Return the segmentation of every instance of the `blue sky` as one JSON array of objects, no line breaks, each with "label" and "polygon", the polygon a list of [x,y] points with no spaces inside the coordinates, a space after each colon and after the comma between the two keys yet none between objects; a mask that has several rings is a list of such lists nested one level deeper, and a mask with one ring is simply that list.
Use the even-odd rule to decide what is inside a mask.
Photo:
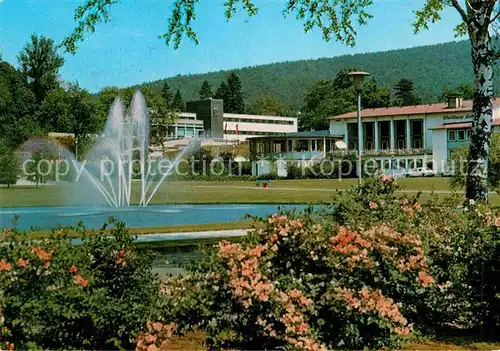
[{"label": "blue sky", "polygon": [[[207,72],[281,61],[336,56],[346,54],[387,50],[453,41],[453,28],[459,21],[454,9],[447,9],[443,14],[443,20],[431,26],[430,30],[414,36],[412,27],[413,11],[422,6],[424,0],[376,0],[369,12],[375,16],[367,25],[360,28],[356,47],[350,48],[334,41],[328,43],[323,41],[318,31],[304,33],[302,26],[293,15],[286,18],[281,14],[285,1],[255,0],[259,10],[258,16],[248,18],[241,13],[229,22],[225,21],[223,1],[217,0],[203,0],[199,3],[195,26],[200,42],[198,46],[186,39],[178,51],[166,46],[158,36],[166,30],[171,0],[123,0],[111,9],[111,22],[99,25],[93,35],[89,35],[80,47],[76,55],[64,54],[66,62],[61,71],[62,78],[67,81],[77,82],[94,93],[105,86],[125,86],[181,74]],[[71,0],[0,0],[0,51],[4,59],[17,65],[16,57],[32,33],[43,34],[59,42],[72,31],[74,10],[83,1]]]}]

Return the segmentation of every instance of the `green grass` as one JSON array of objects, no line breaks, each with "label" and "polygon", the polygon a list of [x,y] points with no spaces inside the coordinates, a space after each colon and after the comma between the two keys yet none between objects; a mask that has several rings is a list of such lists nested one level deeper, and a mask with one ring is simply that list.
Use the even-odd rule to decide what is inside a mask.
[{"label": "green grass", "polygon": [[[176,181],[166,182],[161,185],[158,192],[153,198],[151,204],[205,204],[212,203],[216,204],[225,203],[313,203],[328,202],[331,198],[332,192],[336,189],[345,189],[356,185],[356,179],[336,180],[280,180],[272,181],[270,189],[255,188],[255,181],[230,181],[220,182],[198,181]],[[15,186],[10,188],[0,188],[0,207],[35,206],[60,206],[76,203],[75,187],[63,186],[46,186],[39,188],[25,186],[19,187]],[[412,193],[421,190],[429,191],[434,190],[440,191],[449,190],[449,179],[436,177],[434,178],[420,178],[402,179],[398,181]],[[138,200],[139,188],[138,184],[134,184],[132,198]],[[500,204],[499,196],[493,195],[491,200]]]}]

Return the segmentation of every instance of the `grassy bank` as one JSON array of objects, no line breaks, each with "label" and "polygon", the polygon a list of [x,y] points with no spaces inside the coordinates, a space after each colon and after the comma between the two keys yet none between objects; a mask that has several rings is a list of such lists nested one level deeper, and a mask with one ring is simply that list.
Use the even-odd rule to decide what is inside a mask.
[{"label": "grassy bank", "polygon": [[[337,189],[345,189],[356,185],[356,179],[336,180],[317,179],[319,180],[273,180],[269,189],[258,188],[253,181],[229,181],[219,182],[197,181],[175,181],[163,183],[152,200],[150,204],[213,204],[236,203],[270,203],[274,204],[307,203],[318,203],[330,201],[333,192]],[[35,206],[63,206],[69,204],[78,204],[78,194],[82,195],[82,188],[66,186],[46,186],[39,188],[29,186],[15,187],[9,188],[0,188],[0,207]],[[424,191],[423,200],[429,199],[429,191],[445,192],[450,190],[448,178],[418,178],[402,179],[398,181],[410,195],[420,191]],[[138,199],[140,188],[138,184],[134,184],[132,195],[132,199]],[[87,190],[84,194],[95,199],[100,199],[98,194]],[[500,204],[500,196],[493,194],[490,201],[495,204]],[[446,196],[446,194],[439,194],[439,196]]]}]

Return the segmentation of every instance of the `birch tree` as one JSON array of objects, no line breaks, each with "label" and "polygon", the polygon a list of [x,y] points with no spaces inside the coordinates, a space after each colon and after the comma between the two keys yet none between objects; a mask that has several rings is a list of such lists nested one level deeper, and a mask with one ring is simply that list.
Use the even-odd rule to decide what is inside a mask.
[{"label": "birch tree", "polygon": [[[473,133],[470,147],[466,194],[467,198],[486,201],[488,196],[487,172],[492,126],[493,66],[499,56],[492,43],[492,37],[499,32],[500,0],[425,0],[423,7],[415,12],[415,20],[413,24],[415,33],[428,28],[429,24],[440,20],[443,10],[448,7],[454,8],[462,18],[455,29],[457,35],[468,35],[471,43],[471,57],[474,73]],[[283,12],[284,16],[294,14],[306,32],[316,29],[320,30],[324,40],[329,41],[333,39],[351,46],[355,46],[358,26],[365,25],[372,16],[368,11],[374,0],[285,0]],[[98,23],[110,21],[110,7],[121,0],[85,0],[84,4],[78,7],[75,14],[76,27],[73,33],[64,40],[62,44],[68,52],[75,53],[79,42],[84,38],[86,33],[94,32]],[[196,10],[199,0],[173,0],[170,15],[166,24],[166,31],[159,37],[176,49],[180,46],[184,37],[198,43],[198,37],[193,27],[196,16]],[[251,17],[259,12],[254,0],[226,0],[224,3],[226,19],[231,19],[240,9]]]}]

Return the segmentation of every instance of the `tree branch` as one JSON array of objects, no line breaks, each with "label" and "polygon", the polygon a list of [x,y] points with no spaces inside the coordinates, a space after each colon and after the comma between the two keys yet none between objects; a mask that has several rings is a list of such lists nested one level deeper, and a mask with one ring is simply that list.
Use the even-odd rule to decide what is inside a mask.
[{"label": "tree branch", "polygon": [[500,19],[500,8],[498,12],[491,20],[490,23],[495,23],[495,22],[499,17]]},{"label": "tree branch", "polygon": [[[468,16],[466,12],[463,8],[458,1],[459,0],[451,0],[452,4],[453,7],[458,11],[461,16],[463,21],[466,22],[468,21]],[[468,4],[468,1],[466,0],[467,2]]]}]

